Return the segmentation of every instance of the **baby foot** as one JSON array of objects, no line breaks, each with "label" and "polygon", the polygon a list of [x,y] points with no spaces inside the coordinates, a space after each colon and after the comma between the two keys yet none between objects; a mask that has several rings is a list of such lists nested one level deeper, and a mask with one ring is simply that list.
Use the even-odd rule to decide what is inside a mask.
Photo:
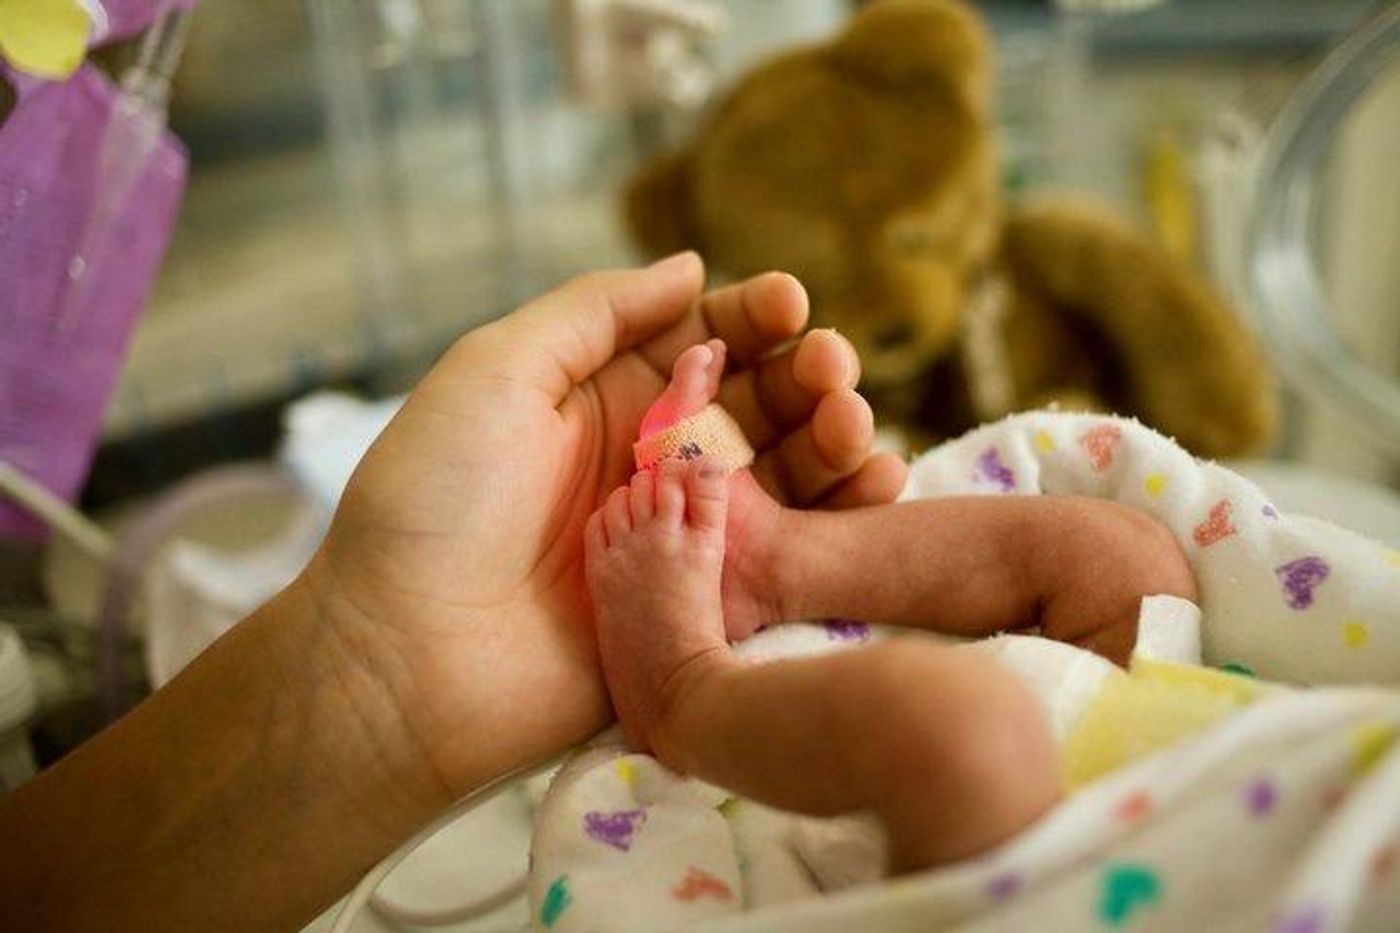
[{"label": "baby foot", "polygon": [[[748,470],[741,470],[730,476],[725,567],[723,577],[723,619],[729,641],[745,639],[761,626],[783,621],[783,614],[774,597],[774,558],[782,552],[773,544],[782,538],[784,511],[760,486]],[[715,339],[690,347],[676,358],[670,383],[645,414],[638,435],[643,439],[703,410],[717,396],[726,358],[726,346],[722,340]]]},{"label": "baby foot", "polygon": [[616,711],[630,738],[640,746],[654,748],[659,731],[663,730],[681,672],[698,659],[727,648],[721,602],[721,577],[724,558],[728,487],[722,466],[704,458],[688,463],[676,460],[664,461],[656,471],[637,472],[629,486],[618,488],[591,518],[585,531],[585,568],[598,627],[597,633],[602,664]]},{"label": "baby foot", "polygon": [[703,410],[717,394],[726,356],[726,346],[720,339],[711,339],[705,344],[696,344],[685,351],[675,360],[670,383],[644,415],[639,430],[639,439],[643,439]]},{"label": "baby foot", "polygon": [[[730,642],[746,639],[759,627],[785,621],[778,593],[776,565],[780,555],[786,511],[765,492],[747,468],[729,476],[729,507],[724,573],[724,625]],[[724,340],[712,339],[691,347],[677,357],[671,371],[671,381],[644,416],[638,433],[642,439],[700,412],[718,396],[725,358]]]}]

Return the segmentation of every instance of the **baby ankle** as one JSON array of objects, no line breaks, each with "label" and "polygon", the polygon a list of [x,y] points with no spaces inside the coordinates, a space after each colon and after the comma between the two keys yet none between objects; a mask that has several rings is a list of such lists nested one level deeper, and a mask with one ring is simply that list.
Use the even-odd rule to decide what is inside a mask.
[{"label": "baby ankle", "polygon": [[749,541],[752,567],[753,585],[759,590],[755,595],[771,606],[778,617],[775,621],[815,618],[825,615],[811,600],[814,592],[809,549],[820,540],[812,533],[822,517],[815,513],[779,506],[770,528],[755,533]]},{"label": "baby ankle", "polygon": [[693,773],[696,768],[697,754],[696,737],[709,717],[704,698],[717,677],[733,662],[727,646],[715,645],[690,657],[670,674],[657,692],[655,705],[645,726],[647,743],[657,758],[669,767],[682,773]]}]

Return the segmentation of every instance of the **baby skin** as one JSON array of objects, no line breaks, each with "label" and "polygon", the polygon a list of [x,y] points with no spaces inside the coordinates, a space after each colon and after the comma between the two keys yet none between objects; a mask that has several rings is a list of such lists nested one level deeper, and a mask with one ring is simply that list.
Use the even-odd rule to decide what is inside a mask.
[{"label": "baby skin", "polygon": [[[1054,741],[1037,702],[1013,675],[991,658],[914,639],[896,639],[835,654],[755,665],[736,660],[728,645],[761,625],[797,618],[843,617],[974,635],[1032,628],[1123,662],[1133,646],[1140,597],[1163,593],[1195,598],[1194,582],[1183,556],[1167,530],[1140,513],[1104,500],[1050,497],[997,497],[927,500],[839,513],[785,509],[769,498],[747,470],[728,475],[720,465],[704,458],[639,472],[593,515],[585,531],[587,581],[595,609],[602,664],[616,711],[630,737],[669,766],[773,806],[822,817],[863,810],[878,815],[889,833],[891,870],[910,871],[963,859],[1009,839],[1051,808],[1061,795]],[[715,341],[682,354],[653,421],[668,421],[695,412],[713,397],[723,365],[723,346]]]}]

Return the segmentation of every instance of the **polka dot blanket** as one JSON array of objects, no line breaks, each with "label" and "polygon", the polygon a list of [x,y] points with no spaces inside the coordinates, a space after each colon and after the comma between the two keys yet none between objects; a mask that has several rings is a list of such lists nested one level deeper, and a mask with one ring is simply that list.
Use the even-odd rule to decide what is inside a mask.
[{"label": "polka dot blanket", "polygon": [[[1013,416],[930,451],[914,462],[904,499],[970,495],[1083,495],[1110,498],[1156,516],[1176,535],[1196,574],[1201,601],[1198,631],[1195,613],[1145,600],[1140,651],[1167,646],[1166,660],[1200,662],[1191,668],[1151,663],[1148,686],[1190,704],[1204,690],[1239,697],[1193,730],[1078,785],[1059,807],[1014,840],[968,861],[915,875],[884,879],[879,831],[861,816],[819,821],[781,813],[671,772],[611,731],[571,758],[552,783],[536,822],[529,887],[533,925],[544,930],[904,931],[963,930],[1258,930],[1279,933],[1400,929],[1400,661],[1400,555],[1358,535],[1314,519],[1281,513],[1256,486],[1220,465],[1197,461],[1172,442],[1134,422],[1102,416],[1039,412]],[[1042,698],[1064,751],[1140,725],[1111,704],[1107,685],[1133,679],[1078,648],[1015,635],[969,647],[996,651]],[[786,626],[760,633],[739,648],[755,661],[854,647],[891,633],[837,621]]]}]

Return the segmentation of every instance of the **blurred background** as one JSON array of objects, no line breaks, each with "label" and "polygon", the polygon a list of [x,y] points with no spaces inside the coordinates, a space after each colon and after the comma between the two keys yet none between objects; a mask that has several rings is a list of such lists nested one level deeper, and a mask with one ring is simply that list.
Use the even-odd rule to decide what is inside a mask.
[{"label": "blurred background", "polygon": [[[550,0],[393,0],[329,3],[254,0],[199,8],[171,97],[172,126],[191,149],[191,182],[172,245],[108,415],[104,452],[90,483],[97,502],[162,485],[199,462],[267,451],[269,420],[257,416],[315,387],[348,381],[380,393],[406,389],[453,336],[578,271],[636,261],[618,221],[617,188],[641,158],[676,136],[724,80],[767,54],[833,31],[849,13],[847,3],[734,0],[720,4],[733,27],[695,35],[696,88],[678,100],[626,100],[627,90],[571,83],[570,64],[580,45],[609,38],[582,36]],[[1258,143],[1271,118],[1328,45],[1377,6],[1366,0],[1175,1],[1128,16],[1072,16],[1044,3],[983,3],[997,46],[1006,185],[1016,191],[1061,185],[1104,195],[1158,231],[1174,250],[1225,276],[1241,184],[1228,176]],[[1337,154],[1357,191],[1374,190],[1390,169],[1385,149],[1364,131],[1352,131]],[[1331,227],[1374,242],[1393,201],[1367,215],[1364,195],[1327,218]],[[1364,329],[1352,337],[1358,347],[1400,349],[1395,332],[1371,339]],[[1302,431],[1285,439],[1302,454],[1322,456]],[[1394,114],[1379,92],[1370,108]]]},{"label": "blurred background", "polygon": [[[190,150],[190,180],[170,246],[114,393],[80,505],[112,548],[176,485],[230,463],[293,463],[301,483],[244,473],[147,529],[131,574],[161,564],[164,577],[116,598],[105,557],[69,537],[0,543],[0,619],[23,637],[29,655],[29,701],[16,701],[38,764],[58,756],[99,723],[103,677],[119,700],[169,676],[199,646],[278,582],[315,541],[345,464],[318,454],[389,411],[336,396],[288,416],[288,405],[322,390],[339,389],[371,401],[404,393],[456,336],[578,272],[639,261],[620,223],[619,187],[644,158],[685,137],[726,82],[767,55],[834,32],[857,5],[846,0],[301,0],[242,0],[197,6],[170,96],[170,125]],[[1153,232],[1174,254],[1214,276],[1267,344],[1281,377],[1282,432],[1256,477],[1285,502],[1309,503],[1400,545],[1398,374],[1400,370],[1400,37],[1368,50],[1374,61],[1300,103],[1298,93],[1340,39],[1389,9],[1375,0],[1208,0],[1033,2],[977,2],[994,36],[1003,187],[1012,197],[1060,186],[1101,195]],[[121,614],[114,652],[104,662],[95,619]],[[1302,256],[1318,274],[1305,288],[1277,269]],[[1314,197],[1302,215],[1283,199],[1300,185]],[[125,45],[102,53],[114,71],[135,53]],[[205,630],[175,631],[194,618]]]},{"label": "blurred background", "polygon": [[[171,247],[111,405],[86,501],[99,505],[157,488],[208,463],[266,453],[280,429],[276,413],[291,399],[326,385],[352,385],[376,395],[406,389],[453,336],[578,271],[636,261],[618,221],[617,188],[642,157],[680,135],[726,79],[769,53],[833,31],[850,12],[844,1],[734,0],[714,4],[731,26],[683,25],[688,49],[664,66],[683,87],[657,100],[631,94],[626,67],[581,79],[571,71],[584,49],[607,44],[606,16],[568,16],[567,4],[542,0],[394,0],[331,3],[252,0],[199,8],[171,97],[171,125],[190,148],[192,177]],[[1330,43],[1378,7],[1368,0],[1174,1],[1129,15],[1073,14],[1044,3],[982,3],[996,40],[1005,185],[1017,193],[1052,185],[1099,193],[1156,230],[1173,250],[1228,280],[1242,230],[1242,177],[1274,115]],[[1395,316],[1375,313],[1396,300],[1356,280],[1392,281],[1381,272],[1395,256],[1391,201],[1367,197],[1388,175],[1388,147],[1377,144],[1396,99],[1378,89],[1343,130],[1332,162],[1343,164],[1351,196],[1328,210],[1325,253],[1337,257],[1345,338],[1378,366],[1395,365]],[[1323,415],[1290,409],[1284,452],[1388,482],[1391,464]],[[1374,245],[1359,253],[1351,237]]]}]

